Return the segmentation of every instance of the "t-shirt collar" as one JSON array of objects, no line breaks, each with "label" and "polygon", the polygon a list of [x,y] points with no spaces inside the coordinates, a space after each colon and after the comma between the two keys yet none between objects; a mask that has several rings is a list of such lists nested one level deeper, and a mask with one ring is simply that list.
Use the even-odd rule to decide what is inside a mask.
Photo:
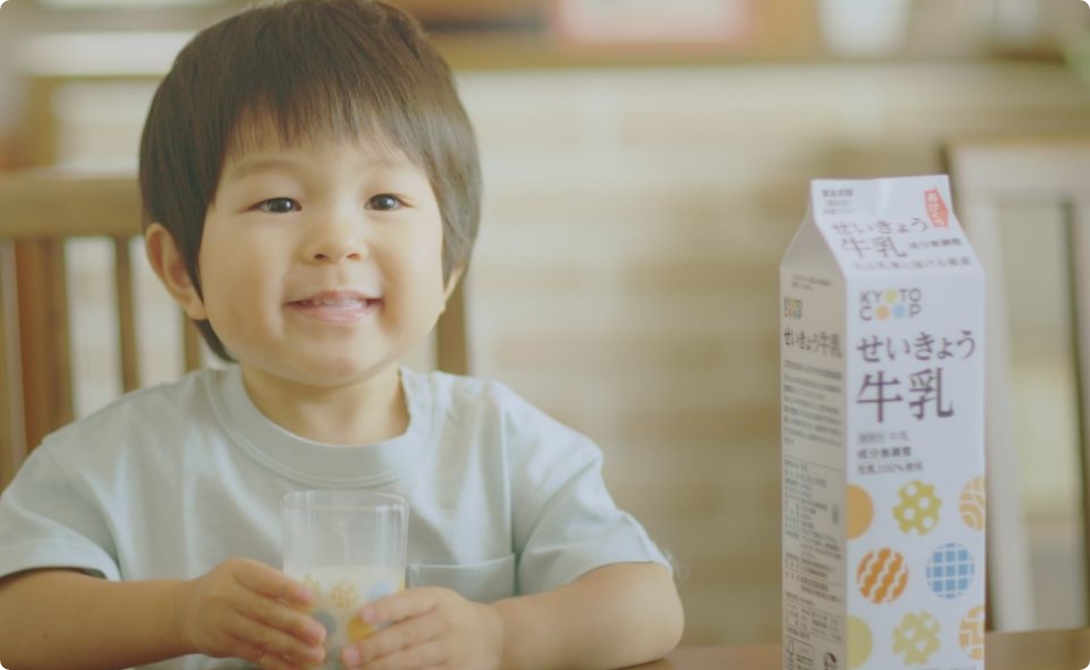
[{"label": "t-shirt collar", "polygon": [[434,390],[429,376],[401,367],[399,371],[409,415],[409,426],[404,434],[382,442],[364,445],[329,445],[305,439],[286,430],[266,417],[253,402],[245,389],[240,368],[231,364],[222,374],[211,376],[210,395],[225,429],[239,447],[264,466],[289,479],[316,486],[380,487],[397,481],[410,472],[431,449],[434,441],[435,413]]}]

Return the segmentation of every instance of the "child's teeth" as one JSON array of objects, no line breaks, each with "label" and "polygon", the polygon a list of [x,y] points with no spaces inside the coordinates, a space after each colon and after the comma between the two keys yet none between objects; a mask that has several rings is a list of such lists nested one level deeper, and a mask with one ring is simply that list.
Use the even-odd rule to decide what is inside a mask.
[{"label": "child's teeth", "polygon": [[348,306],[361,304],[367,301],[360,299],[348,298],[350,299],[323,299],[306,301],[310,306]]}]

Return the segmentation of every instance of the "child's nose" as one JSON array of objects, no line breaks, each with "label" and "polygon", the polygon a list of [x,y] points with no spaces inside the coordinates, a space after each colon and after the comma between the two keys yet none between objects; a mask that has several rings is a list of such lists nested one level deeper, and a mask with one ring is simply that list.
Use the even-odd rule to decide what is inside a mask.
[{"label": "child's nose", "polygon": [[362,260],[367,254],[367,249],[362,233],[357,226],[351,226],[343,223],[331,222],[314,231],[305,245],[304,254],[308,261],[317,262],[340,262],[346,260]]},{"label": "child's nose", "polygon": [[344,260],[362,260],[362,255],[359,251],[345,248],[346,249],[334,248],[332,247],[324,251],[316,251],[310,256],[311,260],[322,262],[326,261],[337,262]]}]

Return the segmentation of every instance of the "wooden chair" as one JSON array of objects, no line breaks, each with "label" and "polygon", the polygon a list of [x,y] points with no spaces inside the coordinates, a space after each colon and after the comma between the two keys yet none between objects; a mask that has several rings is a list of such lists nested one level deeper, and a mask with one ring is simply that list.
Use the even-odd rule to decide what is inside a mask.
[{"label": "wooden chair", "polygon": [[[28,452],[49,432],[73,420],[73,387],[65,255],[65,242],[77,238],[105,238],[113,241],[113,271],[117,302],[118,347],[123,391],[141,387],[133,290],[133,260],[130,256],[130,240],[141,235],[141,208],[137,183],[132,175],[98,176],[66,174],[54,171],[28,170],[0,175],[0,396],[0,488],[5,487]],[[434,359],[436,368],[461,375],[468,372],[463,279],[438,324],[434,339]],[[201,365],[201,345],[195,326],[183,318],[184,367],[189,371]]]},{"label": "wooden chair", "polygon": [[987,349],[986,450],[988,461],[988,541],[990,626],[997,629],[1031,629],[1036,627],[1029,546],[1024,505],[1020,491],[1018,456],[1013,416],[1017,410],[1013,392],[1012,357],[1012,315],[1008,298],[1013,282],[1004,270],[1004,236],[1000,223],[1002,208],[1014,205],[1050,206],[1058,209],[1068,244],[1045,262],[1063,271],[1070,290],[1070,323],[1069,344],[1077,366],[1074,372],[1078,428],[1081,493],[1082,555],[1071,557],[1078,562],[1086,584],[1090,584],[1090,491],[1090,352],[1090,138],[1055,137],[995,140],[973,139],[949,142],[942,151],[951,179],[956,211],[987,272]]}]

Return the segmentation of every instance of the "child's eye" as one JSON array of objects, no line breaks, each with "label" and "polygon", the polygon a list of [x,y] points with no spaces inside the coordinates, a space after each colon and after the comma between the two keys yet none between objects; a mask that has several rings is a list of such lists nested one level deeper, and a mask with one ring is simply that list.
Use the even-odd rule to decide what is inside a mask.
[{"label": "child's eye", "polygon": [[405,203],[396,196],[389,194],[381,194],[373,197],[368,201],[368,208],[381,211],[386,211],[398,209]]},{"label": "child's eye", "polygon": [[298,211],[300,207],[297,202],[289,198],[274,198],[262,202],[258,204],[258,208],[263,211],[276,214],[287,213],[293,211]]}]

